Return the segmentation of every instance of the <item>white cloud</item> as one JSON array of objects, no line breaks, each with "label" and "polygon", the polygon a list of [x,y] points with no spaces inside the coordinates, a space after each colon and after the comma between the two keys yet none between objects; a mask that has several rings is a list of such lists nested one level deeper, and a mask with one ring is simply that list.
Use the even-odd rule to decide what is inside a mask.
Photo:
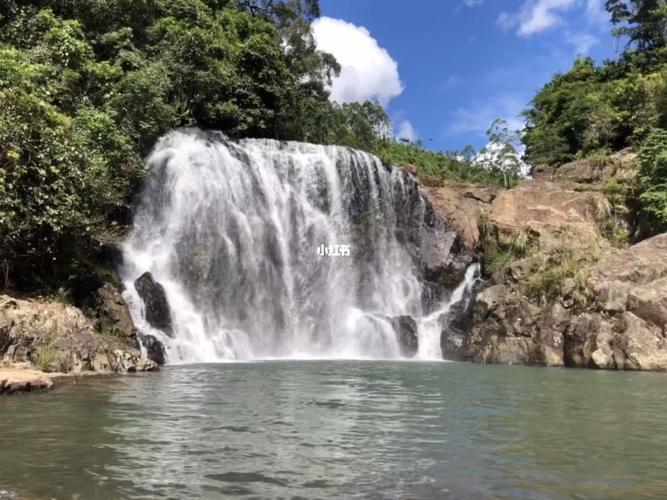
[{"label": "white cloud", "polygon": [[475,7],[481,5],[483,2],[483,0],[464,0],[464,4],[468,7]]},{"label": "white cloud", "polygon": [[588,54],[591,48],[599,43],[599,39],[593,35],[586,33],[574,33],[566,32],[565,37],[566,41],[574,46],[576,54],[579,55],[584,56]]},{"label": "white cloud", "polygon": [[407,139],[412,142],[416,141],[419,138],[412,124],[408,120],[404,120],[399,123],[397,131],[395,133],[395,137],[398,139]]},{"label": "white cloud", "polygon": [[366,28],[357,26],[342,20],[326,17],[322,17],[315,20],[312,25],[313,32],[318,48],[323,51],[333,54],[341,66],[340,76],[334,79],[331,89],[331,100],[339,102],[351,102],[369,100],[377,100],[385,107],[392,98],[402,94],[403,86],[400,80],[397,63],[384,48],[379,45]]},{"label": "white cloud", "polygon": [[595,23],[602,24],[606,27],[610,19],[609,13],[606,10],[605,5],[605,0],[586,0],[586,10],[587,18],[590,22]]},{"label": "white cloud", "polygon": [[530,36],[544,31],[563,23],[562,13],[578,4],[580,0],[526,0],[520,8],[518,12],[512,14],[505,12],[501,13],[497,21],[500,26],[506,29],[516,29],[517,34],[521,36]]},{"label": "white cloud", "polygon": [[512,13],[502,12],[496,22],[504,29],[516,29],[517,35],[528,37],[542,32],[565,23],[564,13],[575,8],[580,9],[588,24],[606,28],[610,18],[605,7],[605,0],[525,0],[517,12]]}]

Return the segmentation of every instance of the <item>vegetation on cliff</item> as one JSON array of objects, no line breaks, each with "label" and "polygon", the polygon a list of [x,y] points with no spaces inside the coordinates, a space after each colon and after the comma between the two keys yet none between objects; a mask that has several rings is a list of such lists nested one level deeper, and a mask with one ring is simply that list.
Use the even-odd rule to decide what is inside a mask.
[{"label": "vegetation on cliff", "polygon": [[663,0],[609,0],[606,4],[615,28],[614,32],[627,45],[619,59],[606,61],[598,67],[591,58],[577,59],[570,71],[557,75],[538,92],[526,113],[527,127],[523,138],[528,162],[533,165],[558,165],[577,159],[591,157],[603,157],[627,147],[641,149],[639,160],[641,172],[636,186],[632,186],[644,216],[654,232],[667,230],[667,185],[661,159],[667,152],[667,62],[667,3]]}]

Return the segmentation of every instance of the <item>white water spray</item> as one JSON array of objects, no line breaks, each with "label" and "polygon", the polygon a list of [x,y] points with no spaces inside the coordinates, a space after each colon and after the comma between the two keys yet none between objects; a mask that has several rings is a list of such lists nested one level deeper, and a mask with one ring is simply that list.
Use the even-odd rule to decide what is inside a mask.
[{"label": "white water spray", "polygon": [[[424,201],[413,178],[398,169],[388,169],[374,156],[347,148],[260,140],[228,141],[221,135],[192,130],[177,130],[163,137],[148,160],[149,174],[132,231],[124,247],[124,265],[121,272],[131,313],[140,332],[156,336],[166,346],[169,363],[280,358],[398,358],[402,351],[390,318],[408,314],[419,321],[419,358],[441,360],[438,318],[471,287],[472,274],[453,292],[448,302],[426,318],[422,306],[422,285],[418,266],[409,250],[412,239],[408,229],[424,218]],[[143,303],[133,286],[133,281],[147,270],[164,288],[171,307],[174,339],[151,327],[144,318]],[[349,245],[350,256],[320,255],[322,246]]]}]

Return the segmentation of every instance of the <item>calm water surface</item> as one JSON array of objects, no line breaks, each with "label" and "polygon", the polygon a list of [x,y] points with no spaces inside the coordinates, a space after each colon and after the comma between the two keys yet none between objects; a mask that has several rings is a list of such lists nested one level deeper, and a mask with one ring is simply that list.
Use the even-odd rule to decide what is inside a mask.
[{"label": "calm water surface", "polygon": [[319,361],[187,366],[164,369],[160,374],[112,379],[92,379],[45,394],[0,399],[0,489],[22,498],[215,498],[236,496],[299,498],[643,498],[667,498],[667,375],[472,365],[450,363],[336,362]]}]

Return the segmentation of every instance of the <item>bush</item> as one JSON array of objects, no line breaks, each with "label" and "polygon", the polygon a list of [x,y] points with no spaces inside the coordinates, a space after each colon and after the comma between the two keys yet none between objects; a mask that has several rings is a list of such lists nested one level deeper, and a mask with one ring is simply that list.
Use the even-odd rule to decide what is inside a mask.
[{"label": "bush", "polygon": [[45,372],[52,372],[57,370],[56,363],[58,355],[58,351],[54,346],[47,344],[38,347],[33,355],[33,363],[41,370]]}]

